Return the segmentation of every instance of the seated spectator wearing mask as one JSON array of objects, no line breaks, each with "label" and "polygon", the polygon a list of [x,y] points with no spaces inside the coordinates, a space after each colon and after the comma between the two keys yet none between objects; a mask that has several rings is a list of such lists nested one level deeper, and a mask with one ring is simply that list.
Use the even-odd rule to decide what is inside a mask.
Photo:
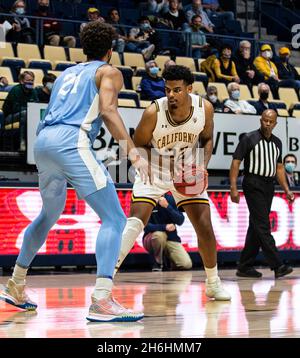
[{"label": "seated spectator wearing mask", "polygon": [[[104,18],[100,16],[100,12],[97,8],[93,7],[92,7],[87,10],[87,17],[89,22],[95,21],[99,21],[104,23],[105,21],[105,19]],[[82,23],[80,26],[80,33],[83,29],[87,24],[88,23],[86,23]]]},{"label": "seated spectator wearing mask", "polygon": [[276,64],[278,71],[278,76],[280,80],[279,87],[290,87],[294,88],[297,92],[299,98],[300,98],[299,94],[300,84],[300,76],[297,71],[293,65],[289,63],[290,56],[290,52],[289,48],[285,47],[283,47],[279,49],[279,56],[280,56],[279,60]]},{"label": "seated spectator wearing mask", "polygon": [[4,102],[2,110],[3,110],[4,116],[5,125],[14,123],[15,122],[20,122],[20,150],[22,151],[26,150],[26,132],[27,110],[27,104],[30,102],[38,102],[38,99],[36,91],[34,88],[34,81],[35,77],[33,72],[29,71],[25,71],[19,75],[19,82],[21,83],[13,87],[8,94]]},{"label": "seated spectator wearing mask", "polygon": [[234,58],[234,64],[235,62],[237,72],[242,84],[246,84],[251,91],[253,85],[256,85],[264,80],[264,76],[261,74],[259,72],[253,64],[253,59],[251,55],[251,44],[248,40],[244,40],[239,43],[239,48]]},{"label": "seated spectator wearing mask", "polygon": [[38,98],[40,103],[49,103],[52,89],[55,81],[56,80],[56,76],[53,74],[47,74],[43,77],[42,84],[43,82],[43,86],[41,87],[37,87],[36,90]]},{"label": "seated spectator wearing mask", "polygon": [[229,83],[227,87],[230,98],[225,101],[224,104],[224,111],[225,113],[246,114],[256,114],[256,109],[250,104],[246,101],[244,100],[240,100],[240,88],[238,83],[232,82],[233,83]]},{"label": "seated spectator wearing mask", "polygon": [[232,50],[231,46],[227,44],[223,44],[221,48],[220,53],[221,55],[219,59],[215,59],[212,65],[212,68],[215,74],[216,80],[216,82],[222,82],[226,84],[226,85],[232,82],[240,83],[240,79],[237,73],[235,64],[233,60],[231,58],[232,54]]},{"label": "seated spectator wearing mask", "polygon": [[141,99],[144,100],[149,100],[154,101],[152,100],[158,99],[165,96],[165,87],[164,80],[160,77],[158,76],[159,68],[156,63],[156,62],[152,60],[150,61],[149,61],[145,64],[146,74],[143,78],[140,85],[141,89]]},{"label": "seated spectator wearing mask", "polygon": [[285,170],[287,182],[288,182],[289,188],[292,188],[300,185],[299,180],[299,174],[295,170],[297,166],[297,157],[293,154],[288,153],[283,159],[283,162]]},{"label": "seated spectator wearing mask", "polygon": [[224,108],[223,103],[218,99],[218,95],[217,88],[214,86],[208,86],[207,88],[207,92],[205,96],[205,100],[206,99],[213,105],[214,111],[215,112],[223,112]]},{"label": "seated spectator wearing mask", "polygon": [[261,46],[260,52],[260,56],[257,56],[254,61],[254,65],[259,72],[264,76],[264,82],[268,84],[269,85],[272,92],[274,98],[278,99],[278,87],[279,83],[278,72],[276,65],[271,60],[273,56],[272,48],[269,44],[265,44]]},{"label": "seated spectator wearing mask", "polygon": [[275,104],[273,103],[268,102],[268,99],[270,91],[270,86],[265,83],[260,83],[258,86],[258,90],[259,100],[257,101],[253,104],[256,110],[258,115],[260,115],[267,109],[271,109],[277,112],[277,108]]}]

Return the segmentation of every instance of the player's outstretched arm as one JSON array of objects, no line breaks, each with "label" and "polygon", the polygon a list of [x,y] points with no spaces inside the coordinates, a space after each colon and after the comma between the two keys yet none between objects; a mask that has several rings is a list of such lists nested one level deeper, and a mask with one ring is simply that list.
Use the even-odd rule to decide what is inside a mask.
[{"label": "player's outstretched arm", "polygon": [[118,111],[118,95],[123,85],[123,78],[121,72],[117,69],[110,66],[103,66],[98,71],[96,75],[96,83],[99,89],[100,114],[107,128],[115,140],[120,141],[125,141],[126,145],[122,149],[126,153],[133,164],[140,172],[143,180],[147,180],[148,174],[148,165],[140,156],[135,146],[126,129],[122,119]]},{"label": "player's outstretched arm", "polygon": [[214,124],[213,120],[214,112],[213,106],[208,101],[203,99],[203,102],[205,110],[205,126],[203,130],[200,134],[200,141],[201,145],[204,149],[204,167],[206,170],[213,151],[213,136]]}]

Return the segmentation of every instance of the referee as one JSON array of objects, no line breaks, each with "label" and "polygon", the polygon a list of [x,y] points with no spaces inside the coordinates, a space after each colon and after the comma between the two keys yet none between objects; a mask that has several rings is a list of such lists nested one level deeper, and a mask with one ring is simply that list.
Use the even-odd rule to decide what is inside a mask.
[{"label": "referee", "polygon": [[284,265],[280,257],[271,232],[269,217],[274,191],[274,178],[277,177],[278,182],[286,193],[287,198],[291,203],[294,199],[294,195],[289,189],[286,179],[284,168],[282,162],[282,144],[279,138],[273,135],[272,132],[277,123],[277,114],[274,110],[268,109],[263,112],[260,121],[262,126],[258,130],[245,134],[240,141],[233,156],[230,172],[230,194],[232,202],[239,203],[239,195],[236,184],[240,165],[242,160],[244,160],[244,177],[242,186],[250,214],[249,223],[245,244],[241,254],[237,272],[237,276],[258,278],[263,275],[254,268],[254,261],[261,248],[266,259],[271,269],[274,270],[275,278],[285,276],[293,271],[292,267]]}]

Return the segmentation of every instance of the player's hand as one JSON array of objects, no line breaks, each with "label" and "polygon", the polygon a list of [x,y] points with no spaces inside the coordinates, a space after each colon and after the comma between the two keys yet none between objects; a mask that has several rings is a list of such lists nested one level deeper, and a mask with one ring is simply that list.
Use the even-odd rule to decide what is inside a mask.
[{"label": "player's hand", "polygon": [[165,197],[160,197],[158,201],[159,205],[164,208],[167,208],[169,204]]},{"label": "player's hand", "polygon": [[171,232],[175,231],[176,230],[176,226],[173,224],[167,224],[166,227],[166,231]]},{"label": "player's hand", "polygon": [[289,191],[287,193],[286,191],[286,196],[288,201],[290,202],[288,203],[291,203],[295,200],[295,196],[294,196],[293,192]]},{"label": "player's hand", "polygon": [[231,201],[238,204],[240,200],[240,196],[238,190],[236,189],[231,189],[230,193]]},{"label": "player's hand", "polygon": [[132,164],[136,170],[138,170],[139,173],[142,181],[146,184],[149,180],[150,183],[152,183],[151,176],[151,172],[150,167],[147,160],[140,156],[137,157],[139,158],[132,162]]}]

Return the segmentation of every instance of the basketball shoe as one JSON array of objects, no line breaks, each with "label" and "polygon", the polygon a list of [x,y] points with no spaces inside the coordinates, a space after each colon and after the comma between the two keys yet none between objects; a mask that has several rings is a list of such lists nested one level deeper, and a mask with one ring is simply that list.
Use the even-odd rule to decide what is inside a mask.
[{"label": "basketball shoe", "polygon": [[207,278],[206,281],[206,296],[210,298],[213,298],[217,301],[226,301],[231,300],[231,296],[222,286],[220,278],[218,277],[214,282],[210,283],[209,284]]},{"label": "basketball shoe", "polygon": [[31,310],[36,310],[37,306],[37,304],[32,301],[28,296],[25,291],[25,285],[23,284],[17,284],[11,279],[9,279],[6,286],[4,290],[0,292],[0,300],[2,300],[16,307],[30,311]]},{"label": "basketball shoe", "polygon": [[103,298],[98,300],[92,296],[92,303],[89,309],[89,314],[88,312],[87,320],[94,322],[131,322],[140,320],[144,317],[144,313],[137,313],[125,308],[118,303],[110,294],[107,298]]}]

